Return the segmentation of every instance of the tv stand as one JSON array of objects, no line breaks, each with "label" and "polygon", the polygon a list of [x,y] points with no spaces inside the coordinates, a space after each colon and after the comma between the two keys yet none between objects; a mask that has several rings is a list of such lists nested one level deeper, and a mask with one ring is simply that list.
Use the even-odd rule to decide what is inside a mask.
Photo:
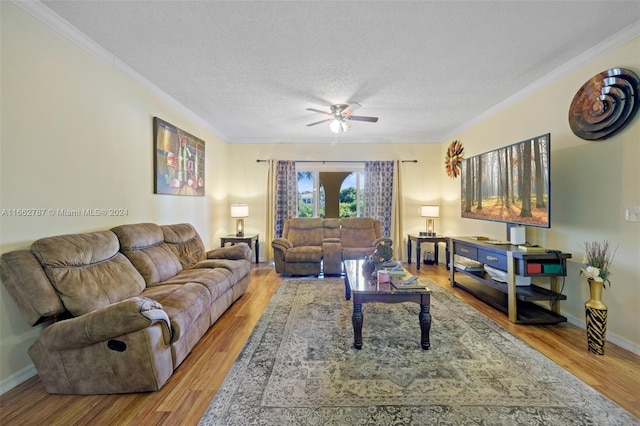
[{"label": "tv stand", "polygon": [[[450,281],[453,286],[460,287],[492,306],[506,313],[511,322],[527,324],[553,324],[567,321],[566,317],[560,315],[560,301],[567,298],[561,292],[558,277],[567,275],[566,259],[571,258],[571,253],[535,253],[520,251],[516,245],[496,245],[472,238],[451,238],[449,246],[450,258]],[[506,282],[495,281],[484,271],[465,270],[455,266],[456,255],[490,266],[495,269],[506,272]],[[535,284],[516,285],[516,277],[549,277],[550,289]]]}]

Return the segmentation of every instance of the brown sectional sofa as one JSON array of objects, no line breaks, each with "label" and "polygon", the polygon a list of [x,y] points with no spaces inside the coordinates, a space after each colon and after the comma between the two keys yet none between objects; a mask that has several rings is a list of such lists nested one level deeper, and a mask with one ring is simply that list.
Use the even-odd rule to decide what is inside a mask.
[{"label": "brown sectional sofa", "polygon": [[326,275],[334,275],[342,273],[342,261],[350,259],[360,259],[373,253],[378,243],[392,244],[392,239],[382,236],[382,225],[380,221],[370,218],[351,218],[333,219],[311,218],[295,218],[285,221],[281,238],[275,238],[272,242],[276,272],[281,274],[292,275],[319,275],[321,271]]},{"label": "brown sectional sofa", "polygon": [[163,225],[143,223],[119,226],[109,231],[47,237],[35,241],[29,250],[21,250],[2,254],[0,261],[0,277],[30,325],[53,321],[43,331],[28,351],[47,392],[63,394],[102,394],[152,391],[160,389],[209,328],[235,300],[244,293],[249,283],[251,263],[251,248],[245,244],[206,251],[199,235],[190,224]]}]

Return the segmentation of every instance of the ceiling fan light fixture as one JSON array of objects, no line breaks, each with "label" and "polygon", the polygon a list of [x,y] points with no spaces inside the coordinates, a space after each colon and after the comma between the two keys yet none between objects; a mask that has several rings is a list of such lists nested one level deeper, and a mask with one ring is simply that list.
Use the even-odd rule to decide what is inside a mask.
[{"label": "ceiling fan light fixture", "polygon": [[350,124],[344,120],[341,120],[335,119],[330,122],[330,128],[332,132],[337,133],[342,133],[347,132],[350,128]]},{"label": "ceiling fan light fixture", "polygon": [[370,122],[378,122],[378,117],[356,116],[351,113],[362,106],[358,103],[352,103],[350,104],[336,104],[330,106],[330,112],[323,111],[313,108],[306,108],[310,111],[323,114],[329,118],[308,124],[307,127],[313,126],[328,122],[332,132],[337,134],[346,132],[350,130],[352,120]]}]

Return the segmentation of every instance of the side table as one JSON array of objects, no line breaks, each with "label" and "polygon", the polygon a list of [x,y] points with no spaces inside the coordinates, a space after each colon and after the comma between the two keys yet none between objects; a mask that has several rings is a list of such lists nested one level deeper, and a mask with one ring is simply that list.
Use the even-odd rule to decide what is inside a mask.
[{"label": "side table", "polygon": [[445,260],[446,269],[449,270],[449,263],[448,265],[449,253],[448,238],[444,236],[423,236],[412,234],[408,234],[407,244],[408,264],[411,264],[412,241],[416,242],[415,252],[417,269],[419,270],[422,262],[421,259],[421,243],[426,242],[434,243],[434,256],[435,254],[434,264],[438,265],[438,253],[439,249],[438,246],[441,242],[445,243],[446,255],[447,262]]},{"label": "side table", "polygon": [[239,243],[246,243],[251,247],[253,242],[255,256],[255,264],[259,263],[259,234],[247,234],[243,236],[237,236],[234,234],[230,234],[220,238],[221,247],[224,247],[227,242],[233,245]]}]

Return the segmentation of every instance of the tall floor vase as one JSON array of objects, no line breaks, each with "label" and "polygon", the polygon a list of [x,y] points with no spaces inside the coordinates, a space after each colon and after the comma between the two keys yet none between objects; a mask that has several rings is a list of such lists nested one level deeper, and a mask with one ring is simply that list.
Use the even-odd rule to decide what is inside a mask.
[{"label": "tall floor vase", "polygon": [[599,281],[592,280],[588,280],[590,288],[590,299],[585,303],[588,351],[598,355],[604,355],[608,307],[602,301],[602,292],[604,283]]}]

